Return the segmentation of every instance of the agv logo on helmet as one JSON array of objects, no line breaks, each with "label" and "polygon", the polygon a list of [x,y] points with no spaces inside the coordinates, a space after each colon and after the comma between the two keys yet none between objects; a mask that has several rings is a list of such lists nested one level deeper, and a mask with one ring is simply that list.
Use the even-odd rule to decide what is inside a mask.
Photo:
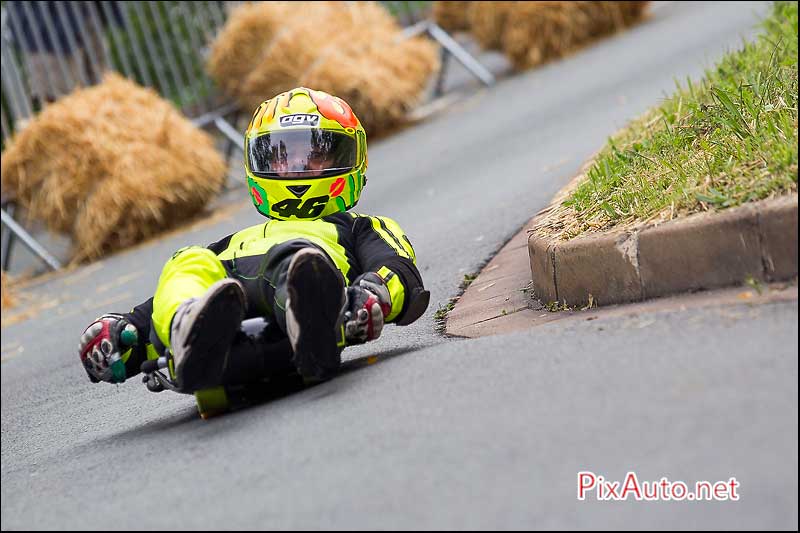
[{"label": "agv logo on helmet", "polygon": [[294,114],[281,117],[280,116],[279,123],[281,127],[294,126],[307,126],[316,127],[319,123],[319,116],[311,114]]}]

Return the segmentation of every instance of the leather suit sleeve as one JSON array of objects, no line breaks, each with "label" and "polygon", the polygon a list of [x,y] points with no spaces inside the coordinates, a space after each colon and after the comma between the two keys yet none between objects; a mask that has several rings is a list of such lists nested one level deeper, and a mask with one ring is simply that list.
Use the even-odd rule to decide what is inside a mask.
[{"label": "leather suit sleeve", "polygon": [[136,306],[131,312],[122,314],[137,330],[140,342],[123,355],[123,360],[125,364],[126,378],[130,378],[140,372],[141,363],[148,359],[148,353],[150,353],[150,357],[157,357],[155,350],[149,340],[151,327],[151,319],[153,304],[153,298],[151,298]]},{"label": "leather suit sleeve", "polygon": [[429,294],[424,288],[421,276],[416,266],[416,256],[410,241],[398,224],[388,217],[378,217],[354,214],[353,232],[355,240],[355,255],[364,272],[376,272],[381,276],[389,289],[392,300],[392,309],[386,321],[403,325],[410,324],[421,316],[427,307]]}]

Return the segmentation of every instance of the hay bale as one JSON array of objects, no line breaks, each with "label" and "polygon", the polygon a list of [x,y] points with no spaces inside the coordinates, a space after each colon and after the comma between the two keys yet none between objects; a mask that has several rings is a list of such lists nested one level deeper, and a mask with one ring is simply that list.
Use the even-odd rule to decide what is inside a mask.
[{"label": "hay bale", "polygon": [[[20,204],[28,213],[28,222],[34,219],[44,222],[53,231],[68,232],[75,213],[79,208],[81,199],[97,180],[104,177],[105,170],[103,163],[108,157],[108,139],[91,137],[87,128],[94,122],[96,126],[105,118],[103,106],[94,104],[95,96],[101,103],[104,90],[98,88],[79,91],[48,107],[35,117],[25,129],[14,137],[3,152],[2,161],[2,185],[4,190],[12,192]],[[96,122],[94,110],[98,115]]]},{"label": "hay bale", "polygon": [[370,46],[347,46],[330,54],[313,68],[301,80],[300,84],[337,95],[349,103],[361,121],[368,135],[373,138],[382,135],[403,124],[410,110],[419,103],[430,80],[440,67],[440,58],[437,46],[428,39],[421,37],[398,41],[374,41]]},{"label": "hay bale", "polygon": [[446,31],[451,32],[465,31],[470,28],[469,21],[469,11],[475,2],[465,1],[444,1],[438,0],[433,2],[432,13],[433,20]]},{"label": "hay bale", "polygon": [[3,271],[0,277],[0,288],[1,298],[0,309],[4,310],[16,306],[17,300],[11,289],[11,278]]},{"label": "hay bale", "polygon": [[[371,2],[329,2],[337,7],[336,16],[340,29],[345,28],[357,29],[348,42],[369,42],[374,38],[368,34],[393,34],[402,30],[394,16],[379,2],[369,1]],[[310,2],[316,4],[321,2]]]},{"label": "hay bale", "polygon": [[206,66],[206,70],[219,87],[229,94],[238,95],[242,84],[260,59],[264,51],[280,29],[285,19],[290,15],[292,2],[259,2],[242,4],[232,11],[226,23],[211,45],[209,57]]},{"label": "hay bale", "polygon": [[646,0],[643,1],[637,0],[636,1],[620,2],[616,2],[618,8],[621,14],[623,26],[629,26],[638,23],[645,17],[650,1]]},{"label": "hay bale", "polygon": [[213,149],[213,144],[193,141],[181,151],[170,145],[160,146],[144,143],[135,143],[128,146],[118,159],[108,178],[98,185],[87,200],[75,223],[75,236],[77,247],[75,259],[79,261],[98,258],[115,249],[132,245],[193,219],[202,213],[202,208],[215,194],[223,184],[226,168],[221,158],[210,158],[204,153]]},{"label": "hay bale", "polygon": [[[27,128],[13,138],[2,155],[2,187],[12,192],[31,219],[42,221],[53,231],[71,233],[76,243],[85,242],[78,237],[88,231],[74,223],[91,207],[102,209],[90,201],[95,192],[106,185],[107,180],[119,180],[120,164],[134,146],[145,146],[171,163],[161,165],[143,156],[139,159],[170,173],[184,176],[187,186],[201,188],[206,202],[212,196],[205,193],[206,182],[216,184],[217,189],[222,185],[226,172],[221,156],[215,151],[212,138],[185,119],[169,102],[160,98],[153,90],[143,88],[116,74],[109,73],[99,85],[77,91],[49,106],[33,119]],[[141,165],[131,170],[141,186],[158,191],[160,183],[157,176]],[[170,202],[153,206],[135,202],[133,208],[149,212],[172,207]],[[124,225],[136,223],[136,213],[128,213],[118,223]],[[121,196],[132,193],[119,186],[115,193]],[[184,164],[193,170],[189,176],[177,163]],[[80,255],[83,245],[79,244],[74,253]],[[103,216],[110,216],[108,208],[102,208]],[[104,237],[97,237],[101,242],[110,242]]]},{"label": "hay bale", "polygon": [[344,35],[335,31],[326,22],[331,17],[327,3],[320,3],[320,5],[310,8],[305,17],[288,20],[277,33],[252,67],[251,71],[242,84],[240,92],[236,96],[239,103],[246,109],[252,109],[265,100],[275,95],[290,89],[297,85],[297,81],[311,66],[325,48],[341,42]]},{"label": "hay bale", "polygon": [[[210,75],[245,109],[252,109],[266,99],[298,85],[298,80],[330,50],[346,44],[365,44],[377,34],[384,40],[401,30],[389,12],[377,2],[358,3],[325,1],[321,2],[294,2],[275,8],[270,4],[240,8],[225,27],[213,44],[212,60],[208,64]],[[250,31],[261,32],[257,38],[250,36]]]},{"label": "hay bale", "polygon": [[485,50],[500,49],[502,34],[509,25],[507,19],[514,9],[516,4],[524,4],[528,2],[499,1],[478,1],[471,2],[472,6],[468,13],[468,24],[475,39]]},{"label": "hay bale", "polygon": [[527,69],[568,54],[600,37],[620,30],[640,20],[643,15],[648,2],[558,1],[541,1],[537,2],[518,2],[512,7],[514,24],[509,24],[500,32],[502,49],[517,70]]},{"label": "hay bale", "polygon": [[[234,67],[225,67],[228,76],[235,75],[241,82],[224,85],[244,109],[252,109],[268,98],[297,86],[305,86],[335,94],[348,101],[371,134],[382,132],[399,123],[422,96],[430,76],[440,67],[437,47],[427,40],[420,38],[399,42],[401,27],[379,2],[327,2],[293,2],[290,10],[285,10],[278,29],[265,14],[269,9],[250,7],[238,13],[220,35],[213,47],[219,49],[213,62],[215,79],[220,76],[219,64],[236,49],[236,43],[247,39],[246,32],[265,24],[268,37],[251,41],[257,42]],[[234,35],[239,30],[243,35]]]}]

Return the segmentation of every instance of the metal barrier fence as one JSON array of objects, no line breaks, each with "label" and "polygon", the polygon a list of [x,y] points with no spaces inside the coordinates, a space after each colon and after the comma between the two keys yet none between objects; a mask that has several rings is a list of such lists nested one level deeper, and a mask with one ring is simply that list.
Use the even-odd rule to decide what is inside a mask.
[{"label": "metal barrier fence", "polygon": [[[2,90],[0,97],[0,122],[3,142],[46,106],[75,89],[99,83],[105,70],[114,70],[143,86],[153,87],[162,97],[170,100],[200,128],[213,127],[228,141],[226,150],[229,157],[233,147],[243,147],[243,136],[230,122],[237,123],[239,108],[219,91],[204,69],[210,45],[239,1],[40,1],[16,0],[2,3],[0,27]],[[383,1],[384,5],[406,29],[405,38],[425,32],[442,46],[443,56],[452,55],[486,85],[493,83],[494,77],[429,18],[431,1]],[[13,218],[13,198],[8,198],[3,192],[2,209],[4,232],[2,243],[3,269],[7,268],[14,236],[52,268],[61,266]],[[439,93],[442,85],[440,78],[435,85]]]},{"label": "metal barrier fence", "polygon": [[224,23],[231,8],[239,2],[195,1],[140,2],[136,1],[18,1],[4,3],[2,10],[2,124],[4,140],[23,121],[77,87],[98,84],[105,70],[112,69],[144,86],[152,87],[163,97],[172,101],[187,117],[194,118],[218,109],[226,102],[203,69],[206,52],[216,33]]},{"label": "metal barrier fence", "polygon": [[[53,102],[77,88],[99,83],[105,70],[114,70],[141,85],[153,88],[163,97],[170,100],[199,127],[215,127],[228,141],[228,156],[233,146],[242,146],[242,136],[230,123],[228,117],[236,121],[238,109],[217,90],[203,68],[208,49],[217,32],[224,24],[228,14],[239,2],[201,1],[172,1],[150,2],[127,1],[23,1],[3,2],[1,14],[2,92],[0,99],[0,120],[3,142],[37,113]],[[3,269],[7,270],[15,237],[51,268],[60,268],[60,263],[51,255],[19,224],[14,221],[14,201],[4,193],[2,201],[3,235],[2,243]]]},{"label": "metal barrier fence", "polygon": [[400,25],[405,27],[410,26],[424,19],[429,18],[433,2],[431,1],[400,1],[386,0],[381,2],[397,20]]}]

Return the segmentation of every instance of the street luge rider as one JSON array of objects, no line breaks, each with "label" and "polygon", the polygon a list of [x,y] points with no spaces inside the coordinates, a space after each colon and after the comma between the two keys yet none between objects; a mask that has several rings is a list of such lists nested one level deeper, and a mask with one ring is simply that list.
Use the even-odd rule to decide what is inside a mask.
[{"label": "street luge rider", "polygon": [[[178,250],[164,265],[154,296],[127,313],[108,313],[93,321],[80,336],[79,357],[91,380],[120,383],[140,372],[140,365],[149,358],[168,357],[168,370],[179,391],[190,393],[219,386],[259,381],[280,367],[295,370],[308,383],[331,378],[340,366],[342,348],[378,338],[385,323],[410,324],[423,314],[430,298],[422,282],[411,243],[397,223],[389,218],[352,213],[366,182],[367,150],[365,131],[346,101],[326,93],[300,87],[263,102],[256,110],[245,134],[245,166],[249,191],[256,209],[269,220],[225,237],[207,247],[191,246]],[[243,320],[262,316],[268,325],[257,338],[242,332]],[[237,349],[238,345],[250,343],[250,350]]]}]

